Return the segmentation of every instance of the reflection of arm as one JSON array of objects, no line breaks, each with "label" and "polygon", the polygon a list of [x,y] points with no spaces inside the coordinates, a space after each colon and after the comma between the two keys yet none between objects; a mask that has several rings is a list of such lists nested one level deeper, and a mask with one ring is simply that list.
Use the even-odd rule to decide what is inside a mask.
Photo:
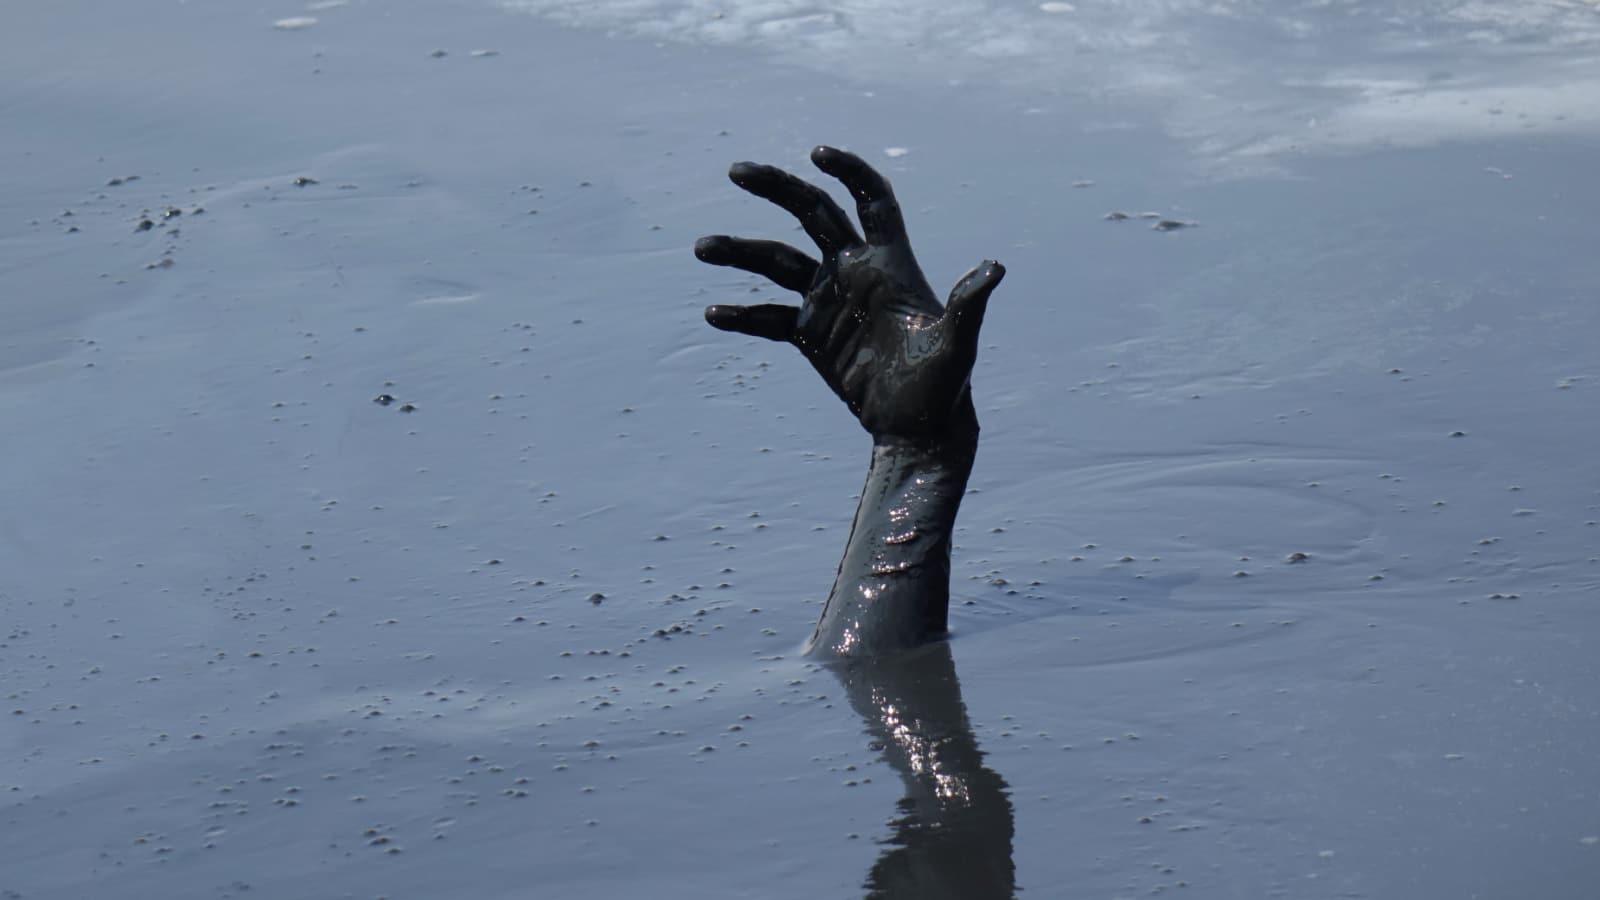
[{"label": "reflection of arm", "polygon": [[869,733],[881,744],[884,757],[901,776],[907,788],[889,839],[866,881],[868,898],[1010,898],[1016,890],[1012,857],[1013,818],[1005,781],[986,766],[968,721],[948,644],[938,643],[900,656],[854,660],[837,668],[852,707],[864,718]]}]

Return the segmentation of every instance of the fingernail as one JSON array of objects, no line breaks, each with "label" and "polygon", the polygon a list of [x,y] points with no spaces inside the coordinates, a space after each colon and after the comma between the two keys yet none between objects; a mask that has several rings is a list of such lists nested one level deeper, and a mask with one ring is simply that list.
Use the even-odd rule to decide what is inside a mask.
[{"label": "fingernail", "polygon": [[740,307],[727,305],[709,305],[704,312],[704,317],[709,324],[719,327],[737,318],[742,311]]},{"label": "fingernail", "polygon": [[836,148],[826,145],[818,145],[811,152],[810,157],[814,164],[826,171],[830,165],[837,161],[842,152]]},{"label": "fingernail", "polygon": [[704,236],[697,240],[693,249],[695,257],[704,262],[713,263],[717,262],[724,245],[724,236]]}]

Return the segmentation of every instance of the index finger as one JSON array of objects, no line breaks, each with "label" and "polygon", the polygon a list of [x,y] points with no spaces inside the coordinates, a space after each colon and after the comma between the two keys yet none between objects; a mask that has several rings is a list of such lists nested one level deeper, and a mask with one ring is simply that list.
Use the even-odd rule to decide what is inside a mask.
[{"label": "index finger", "polygon": [[819,169],[837,178],[846,186],[857,203],[859,216],[867,243],[878,246],[908,242],[902,214],[888,180],[855,154],[828,146],[818,146],[811,152],[811,159]]},{"label": "index finger", "polygon": [[860,240],[843,209],[822,189],[776,167],[748,162],[739,162],[730,167],[729,177],[738,186],[751,193],[764,198],[784,208],[798,219],[802,227],[825,254],[835,254]]}]

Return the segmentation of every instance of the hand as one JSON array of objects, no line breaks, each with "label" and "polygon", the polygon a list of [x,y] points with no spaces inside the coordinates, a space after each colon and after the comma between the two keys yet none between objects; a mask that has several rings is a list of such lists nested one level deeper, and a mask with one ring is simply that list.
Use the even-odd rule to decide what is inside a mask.
[{"label": "hand", "polygon": [[710,305],[705,319],[716,328],[795,344],[876,440],[930,442],[976,439],[978,429],[968,383],[977,352],[978,337],[989,296],[1006,273],[1001,263],[987,260],[958,280],[945,307],[936,300],[913,255],[899,207],[887,180],[855,154],[821,145],[810,154],[815,166],[841,180],[855,199],[865,239],[857,231],[847,215],[824,190],[775,167],[741,161],[730,168],[729,177],[738,186],[793,213],[822,253],[821,263],[787,244],[717,235],[700,238],[694,249],[700,261],[751,271],[803,296],[802,305]]}]

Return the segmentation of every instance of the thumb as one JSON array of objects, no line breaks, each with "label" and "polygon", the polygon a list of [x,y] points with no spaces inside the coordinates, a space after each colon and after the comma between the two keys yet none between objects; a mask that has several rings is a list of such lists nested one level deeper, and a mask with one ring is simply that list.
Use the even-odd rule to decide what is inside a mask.
[{"label": "thumb", "polygon": [[946,326],[951,329],[957,345],[963,349],[975,355],[979,334],[990,295],[1004,277],[1006,270],[1002,264],[993,260],[986,260],[963,276],[951,290],[944,315]]}]

